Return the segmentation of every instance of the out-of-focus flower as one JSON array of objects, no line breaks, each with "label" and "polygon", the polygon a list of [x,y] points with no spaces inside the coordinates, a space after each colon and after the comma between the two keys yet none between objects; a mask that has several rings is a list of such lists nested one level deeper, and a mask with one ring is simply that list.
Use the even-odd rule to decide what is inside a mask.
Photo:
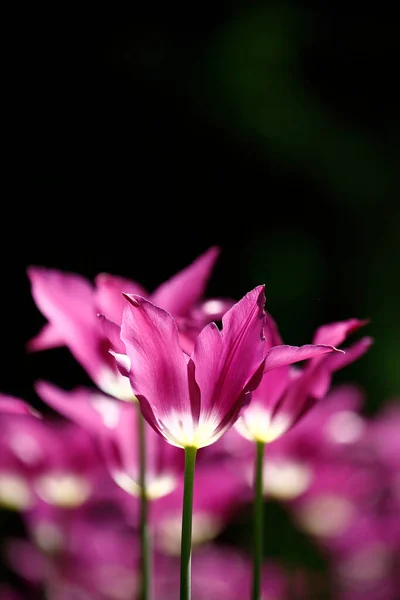
[{"label": "out-of-focus flower", "polygon": [[94,519],[80,509],[66,513],[54,513],[52,506],[48,512],[42,506],[40,511],[32,512],[27,522],[31,540],[12,540],[7,544],[6,553],[11,567],[24,579],[37,589],[41,587],[45,592],[47,597],[57,600],[76,598],[95,598],[99,600],[129,600],[136,597],[138,588],[139,546],[135,532],[118,520],[110,519],[106,510],[101,520]]},{"label": "out-of-focus flower", "polygon": [[0,394],[0,419],[2,414],[17,414],[39,416],[39,414],[28,404],[22,400],[13,396],[8,395]]},{"label": "out-of-focus flower", "polygon": [[[122,403],[99,392],[85,388],[80,388],[68,392],[46,382],[38,382],[35,387],[38,394],[47,404],[91,433],[99,445],[106,466],[115,482],[128,493],[136,496],[140,495],[140,479],[139,450],[136,438],[138,413],[137,407],[129,403]],[[148,498],[152,500],[171,493],[179,483],[183,466],[182,452],[168,444],[146,424],[146,491]]]},{"label": "out-of-focus flower", "polygon": [[84,430],[74,424],[53,422],[18,414],[8,414],[1,419],[2,431],[0,442],[0,503],[16,510],[26,510],[32,507],[40,498],[48,503],[65,508],[72,508],[84,503],[92,496],[107,488],[106,482],[109,477],[102,464],[90,437]]},{"label": "out-of-focus flower", "polygon": [[[325,396],[328,391],[333,372],[355,360],[371,346],[371,338],[364,338],[357,342],[343,353],[338,351],[327,354],[320,348],[330,348],[336,350],[335,346],[340,345],[350,333],[362,326],[366,322],[353,319],[321,327],[314,337],[314,345],[298,348],[295,354],[297,358],[282,365],[275,360],[275,354],[282,343],[275,324],[269,316],[266,325],[266,335],[270,349],[266,360],[264,373],[260,384],[254,393],[251,403],[236,424],[236,428],[243,436],[252,441],[266,443],[274,441],[291,429],[316,402]],[[305,368],[289,367],[288,363],[309,359]]]},{"label": "out-of-focus flower", "polygon": [[[194,550],[192,562],[192,600],[242,600],[250,597],[252,568],[251,563],[245,555],[231,548],[208,545]],[[262,571],[261,600],[286,600],[288,596],[288,583],[285,573],[279,566],[272,563],[265,563]],[[162,600],[176,600],[179,596],[179,565],[171,559],[160,563],[156,580],[156,597]]]},{"label": "out-of-focus flower", "polygon": [[[225,462],[207,464],[199,463],[196,469],[196,474],[194,486],[192,532],[192,545],[198,546],[215,538],[235,514],[246,498],[246,489],[240,473],[235,469],[233,464]],[[157,548],[166,553],[178,555],[180,551],[181,535],[183,481],[180,486],[170,495],[153,503],[151,509],[151,514]]]},{"label": "out-of-focus flower", "polygon": [[222,318],[223,328],[220,332],[214,322],[207,325],[198,336],[193,353],[190,357],[182,351],[176,321],[168,312],[139,296],[126,295],[128,302],[124,311],[121,334],[128,358],[134,367],[128,373],[133,392],[139,401],[142,412],[148,423],[171,444],[180,447],[202,447],[213,443],[227,431],[237,419],[245,403],[249,401],[251,392],[257,384],[264,359],[264,341],[263,333],[264,311],[264,288],[260,285],[232,307]]},{"label": "out-of-focus flower", "polygon": [[138,294],[150,298],[175,316],[180,328],[182,346],[187,349],[192,347],[194,338],[203,325],[214,317],[220,318],[231,304],[228,300],[215,300],[201,301],[206,284],[219,253],[218,248],[211,248],[182,271],[158,287],[151,295],[141,285],[127,279],[102,273],[95,278],[95,286],[81,276],[40,267],[29,267],[28,274],[31,284],[33,298],[48,322],[37,336],[31,340],[28,347],[32,350],[41,350],[62,345],[66,345],[99,388],[105,392],[122,400],[132,400],[132,391],[127,380],[121,376],[109,351],[110,343],[97,316],[98,312],[105,315],[112,322],[120,326],[124,302],[122,292]]}]

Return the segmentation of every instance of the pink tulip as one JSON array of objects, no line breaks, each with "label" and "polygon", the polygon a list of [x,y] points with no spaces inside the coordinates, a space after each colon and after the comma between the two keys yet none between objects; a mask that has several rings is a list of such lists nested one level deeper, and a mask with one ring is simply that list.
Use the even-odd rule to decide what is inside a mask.
[{"label": "pink tulip", "polygon": [[[314,339],[315,345],[308,345],[297,348],[282,345],[275,323],[268,317],[266,327],[266,335],[270,348],[266,357],[264,373],[260,384],[253,395],[252,402],[236,425],[239,432],[248,439],[257,442],[268,443],[274,441],[292,428],[318,400],[325,396],[328,391],[333,372],[355,360],[367,351],[371,344],[371,338],[363,338],[344,352],[338,350],[334,347],[341,344],[350,333],[366,323],[355,319],[324,326],[317,331]],[[307,364],[303,369],[289,367],[289,363],[307,359]]]},{"label": "pink tulip", "polygon": [[[71,391],[65,391],[46,382],[37,382],[36,391],[44,402],[91,433],[100,448],[106,466],[115,482],[124,490],[134,496],[140,496],[139,451],[138,446],[135,442],[138,414],[136,407],[129,403],[122,403],[99,392],[82,387]],[[146,480],[146,493],[149,499],[155,499],[170,493],[176,488],[180,481],[183,464],[181,452],[169,445],[146,424],[146,445],[147,457]]]},{"label": "pink tulip", "polygon": [[151,426],[171,444],[182,448],[191,447],[199,448],[213,443],[231,427],[250,398],[250,393],[257,384],[264,361],[263,308],[265,299],[263,286],[259,286],[232,307],[222,318],[222,331],[213,323],[206,326],[198,336],[193,352],[190,357],[182,351],[176,321],[168,312],[139,296],[127,294],[128,303],[124,311],[121,335],[130,363],[135,366],[128,373],[133,392],[138,399],[144,416]]},{"label": "pink tulip", "polygon": [[107,274],[101,274],[96,277],[94,286],[84,278],[78,275],[40,267],[30,267],[28,271],[33,297],[38,307],[48,321],[40,333],[30,341],[28,347],[32,350],[41,350],[65,344],[99,388],[105,392],[122,400],[133,400],[132,392],[127,380],[121,376],[109,351],[110,343],[97,316],[100,312],[118,327],[121,323],[124,302],[122,292],[134,293],[149,297],[174,315],[180,327],[181,343],[186,350],[192,348],[194,338],[202,326],[213,317],[219,318],[231,304],[229,300],[201,301],[206,284],[219,253],[219,249],[212,247],[185,269],[161,285],[150,295],[141,285],[127,279]]}]

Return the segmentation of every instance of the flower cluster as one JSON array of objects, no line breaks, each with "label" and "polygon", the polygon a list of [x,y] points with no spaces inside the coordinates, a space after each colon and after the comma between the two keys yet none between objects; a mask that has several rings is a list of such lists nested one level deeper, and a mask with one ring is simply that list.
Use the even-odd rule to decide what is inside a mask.
[{"label": "flower cluster", "polygon": [[[27,535],[6,540],[3,549],[7,565],[20,576],[20,591],[0,587],[2,598],[38,598],[44,593],[49,600],[112,600],[151,599],[235,600],[251,598],[279,600],[295,597],[380,600],[393,599],[400,584],[398,576],[400,492],[399,409],[394,402],[373,419],[362,416],[362,394],[354,385],[330,389],[334,372],[365,354],[372,341],[367,336],[342,348],[348,337],[367,323],[354,318],[320,327],[310,345],[296,346],[284,345],[271,315],[265,312],[264,286],[257,286],[237,302],[227,298],[204,299],[204,291],[219,252],[214,247],[150,294],[137,282],[107,274],[97,275],[94,285],[77,275],[32,266],[28,271],[34,300],[48,322],[27,347],[32,351],[66,345],[97,387],[63,390],[51,382],[37,381],[35,390],[40,399],[64,418],[38,413],[16,397],[0,396],[0,506],[20,512]],[[228,537],[248,513],[254,496],[253,481],[263,503],[281,503],[291,523],[319,549],[327,565],[324,581],[312,570],[263,556],[262,550],[252,556],[252,535]],[[146,563],[146,543],[153,547],[152,560]],[[188,467],[190,460],[198,455],[195,475]],[[253,534],[261,542],[263,531]],[[261,452],[268,445],[265,461]]]}]

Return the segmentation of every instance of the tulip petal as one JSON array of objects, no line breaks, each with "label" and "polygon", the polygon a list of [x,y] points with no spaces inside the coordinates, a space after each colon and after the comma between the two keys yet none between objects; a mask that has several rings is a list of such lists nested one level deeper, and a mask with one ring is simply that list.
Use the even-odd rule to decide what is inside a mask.
[{"label": "tulip petal", "polygon": [[332,352],[337,352],[342,353],[344,352],[331,346],[321,344],[317,345],[308,344],[299,347],[286,345],[276,346],[269,350],[266,357],[264,372],[286,365],[313,358]]},{"label": "tulip petal", "polygon": [[195,304],[201,299],[212,270],[220,252],[217,247],[212,247],[198,258],[190,265],[158,287],[151,296],[151,300],[154,304],[162,307],[175,316],[187,316]]},{"label": "tulip petal", "polygon": [[121,332],[121,327],[111,320],[102,314],[98,314],[99,321],[101,325],[103,332],[105,336],[109,341],[112,347],[116,353],[121,354],[125,354],[125,347],[122,341],[120,336]]},{"label": "tulip petal", "polygon": [[98,312],[103,313],[106,317],[119,325],[122,321],[122,314],[126,304],[123,293],[136,294],[144,297],[148,297],[148,292],[138,283],[122,277],[111,275],[107,273],[101,273],[95,277],[95,301]]},{"label": "tulip petal", "polygon": [[43,327],[39,333],[35,337],[28,341],[27,346],[27,351],[37,351],[55,348],[65,345],[65,341],[63,336],[59,333],[51,323],[46,323]]},{"label": "tulip petal", "polygon": [[[190,415],[190,407],[187,376],[187,362],[180,346],[178,330],[175,321],[169,313],[141,297],[127,294],[125,296],[128,302],[124,310],[121,331],[121,338],[126,348],[126,352],[131,362],[130,380],[132,389],[141,404],[145,405],[144,399],[151,405],[152,411],[158,422],[168,428],[168,421],[175,412],[179,418],[185,415]],[[146,410],[147,419],[150,415]]]},{"label": "tulip petal", "polygon": [[0,394],[0,414],[15,414],[30,415],[39,416],[39,413],[24,401],[18,398],[12,396]]},{"label": "tulip petal", "polygon": [[36,267],[29,267],[28,274],[31,284],[33,297],[39,309],[47,319],[59,336],[59,340],[63,339],[70,351],[97,384],[101,387],[106,371],[115,371],[115,366],[104,344],[104,337],[96,313],[94,302],[94,290],[90,283],[83,278],[74,274],[64,273],[54,270]]},{"label": "tulip petal", "polygon": [[126,405],[114,399],[99,392],[84,388],[78,388],[68,391],[64,390],[44,381],[38,381],[35,385],[35,389],[39,397],[47,404],[55,410],[78,425],[90,432],[98,435],[103,431],[107,429],[115,429],[118,425],[121,419],[121,415],[122,407]]},{"label": "tulip petal", "polygon": [[[263,286],[258,286],[232,307],[224,316],[222,320],[223,327],[221,333],[213,323],[205,327],[198,337],[192,357],[195,368],[195,378],[201,392],[201,420],[215,419],[216,424],[220,423],[244,397],[247,388],[263,361],[264,343],[263,331],[264,317],[263,310],[265,299]],[[238,411],[234,411],[236,419]]]},{"label": "tulip petal", "polygon": [[313,344],[317,345],[322,344],[337,346],[343,343],[348,336],[360,328],[368,324],[369,320],[361,320],[354,318],[352,318],[347,320],[324,325],[317,329],[313,339]]}]

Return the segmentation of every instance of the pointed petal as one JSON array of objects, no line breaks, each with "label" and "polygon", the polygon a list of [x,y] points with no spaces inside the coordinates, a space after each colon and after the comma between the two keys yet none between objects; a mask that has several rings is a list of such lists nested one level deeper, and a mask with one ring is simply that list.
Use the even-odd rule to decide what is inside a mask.
[{"label": "pointed petal", "polygon": [[346,348],[345,347],[345,352],[327,357],[327,361],[326,364],[328,369],[332,372],[334,372],[350,364],[359,358],[369,350],[373,343],[373,338],[369,337],[365,337]]},{"label": "pointed petal", "polygon": [[313,340],[313,344],[323,344],[335,346],[340,346],[347,337],[361,327],[366,325],[369,321],[352,318],[344,321],[324,325],[317,329]]},{"label": "pointed petal", "polygon": [[46,323],[43,327],[39,333],[27,343],[27,351],[37,351],[49,349],[57,347],[64,346],[65,342],[64,338],[55,328],[51,323]]},{"label": "pointed petal", "polygon": [[198,258],[190,265],[161,285],[155,290],[151,296],[152,302],[168,311],[174,316],[186,316],[202,297],[209,277],[220,252],[217,247],[212,247]]},{"label": "pointed petal", "polygon": [[102,333],[95,309],[93,288],[89,282],[77,275],[44,268],[30,267],[28,273],[32,288],[32,295],[39,309],[48,320],[74,356],[81,364],[96,383],[101,387],[106,374],[110,370],[112,376],[115,368],[112,360],[108,353],[104,343],[105,339]]},{"label": "pointed petal", "polygon": [[35,385],[36,392],[41,399],[55,410],[64,416],[92,433],[98,434],[107,429],[115,429],[118,425],[120,421],[122,407],[126,405],[114,399],[99,392],[84,388],[79,388],[69,391],[64,390],[44,381],[38,381]]},{"label": "pointed petal", "polygon": [[187,363],[184,354],[181,350],[176,322],[169,313],[141,297],[133,295],[125,295],[128,302],[123,314],[121,333],[121,338],[126,348],[126,352],[131,362],[130,380],[132,389],[142,406],[144,398],[151,407],[160,429],[164,426],[168,427],[167,421],[172,417],[179,418],[190,414],[190,406],[188,394]]},{"label": "pointed petal", "polygon": [[110,355],[112,355],[115,360],[118,369],[120,373],[123,377],[129,378],[129,375],[131,367],[131,363],[129,357],[125,354],[117,353],[110,349],[109,351]]},{"label": "pointed petal", "polygon": [[199,336],[191,359],[195,366],[195,379],[201,392],[201,420],[214,420],[217,427],[232,410],[237,419],[237,411],[233,410],[238,402],[244,400],[243,394],[247,391],[247,387],[263,362],[264,344],[263,330],[264,314],[263,310],[265,299],[263,286],[258,286],[243,298],[229,311],[225,314],[222,320],[223,328],[221,333],[213,323],[204,328]]},{"label": "pointed petal", "polygon": [[139,284],[126,278],[105,273],[101,273],[95,277],[95,302],[98,312],[102,313],[111,320],[120,325],[122,321],[122,314],[126,304],[123,293],[136,294],[144,297],[148,297],[148,292]]},{"label": "pointed petal", "polygon": [[125,354],[125,347],[120,337],[121,333],[121,327],[111,320],[106,317],[102,314],[98,314],[99,321],[103,331],[104,335],[109,341],[111,346],[117,354]]},{"label": "pointed petal", "polygon": [[338,350],[332,346],[322,345],[314,345],[308,344],[300,347],[287,345],[275,346],[268,351],[265,363],[264,372],[286,365],[313,358],[332,352],[343,353],[343,351]]},{"label": "pointed petal", "polygon": [[38,413],[32,407],[22,400],[18,398],[12,396],[0,394],[0,414],[16,414],[31,415],[38,416]]},{"label": "pointed petal", "polygon": [[288,389],[287,393],[282,397],[280,402],[274,407],[274,418],[285,418],[290,421],[290,428],[319,400],[323,399],[328,392],[332,381],[332,376],[333,372],[349,364],[364,354],[369,348],[372,342],[371,338],[364,338],[354,344],[343,353],[333,353],[322,358],[320,362],[314,367],[305,370],[302,374]]}]

